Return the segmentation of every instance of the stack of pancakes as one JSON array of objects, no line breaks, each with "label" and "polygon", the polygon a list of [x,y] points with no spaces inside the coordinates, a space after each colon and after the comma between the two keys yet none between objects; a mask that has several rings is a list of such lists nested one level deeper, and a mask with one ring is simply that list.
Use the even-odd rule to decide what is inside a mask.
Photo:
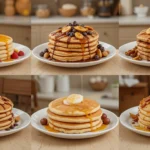
[{"label": "stack of pancakes", "polygon": [[72,26],[65,26],[62,28],[51,33],[50,32],[49,38],[49,42],[48,46],[50,58],[56,60],[56,61],[67,62],[75,62],[89,60],[93,58],[96,55],[98,42],[99,35],[92,27],[88,26],[81,27],[80,25],[76,26]]},{"label": "stack of pancakes", "polygon": [[47,112],[48,116],[48,125],[52,128],[60,132],[71,134],[78,134],[95,130],[100,127],[103,123],[101,119],[102,113],[102,111],[99,104],[95,101],[94,100],[84,99],[81,103],[69,105],[65,105],[64,102],[64,101],[66,98],[60,98],[51,102],[49,105]]},{"label": "stack of pancakes", "polygon": [[10,99],[9,99],[5,97],[0,96],[0,130],[4,130],[9,128],[15,124],[15,119],[12,112],[13,104]]},{"label": "stack of pancakes", "polygon": [[138,56],[140,56],[143,60],[147,60],[150,61],[150,27],[149,29],[141,31],[137,36],[137,46]]},{"label": "stack of pancakes", "polygon": [[0,60],[2,61],[9,60],[14,51],[13,46],[13,39],[11,37],[4,35],[0,34]]},{"label": "stack of pancakes", "polygon": [[149,96],[145,98],[140,102],[139,109],[139,117],[138,121],[139,125],[143,128],[148,129],[150,130],[150,96]]}]

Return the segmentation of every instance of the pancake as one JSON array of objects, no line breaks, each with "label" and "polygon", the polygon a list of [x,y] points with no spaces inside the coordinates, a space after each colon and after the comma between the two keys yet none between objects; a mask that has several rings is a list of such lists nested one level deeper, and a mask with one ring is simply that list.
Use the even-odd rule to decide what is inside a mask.
[{"label": "pancake", "polygon": [[143,30],[137,35],[137,39],[144,42],[149,43],[150,43],[150,32],[148,35],[147,31],[150,30],[150,27],[149,29]]},{"label": "pancake", "polygon": [[9,112],[1,113],[0,114],[0,118],[3,118],[11,114],[11,111],[7,111]]},{"label": "pancake", "polygon": [[57,46],[65,48],[76,49],[80,49],[81,52],[83,47],[86,48],[91,47],[97,45],[98,45],[98,40],[90,42],[89,44],[87,43],[81,43],[83,44],[79,43],[64,43],[57,41],[57,42],[51,39],[50,38],[49,43],[50,45]]},{"label": "pancake", "polygon": [[100,109],[100,104],[97,102],[93,100],[85,99],[84,98],[83,102],[75,105],[66,105],[62,102],[68,97],[63,97],[65,98],[61,98],[54,100],[56,101],[52,101],[49,105],[49,110],[54,113],[58,115],[67,116],[82,116],[87,115],[93,113],[94,113]]},{"label": "pancake", "polygon": [[3,121],[11,119],[13,116],[11,113],[10,115],[6,116],[7,117],[0,118],[0,122]]},{"label": "pancake", "polygon": [[15,119],[13,118],[11,119],[6,121],[0,122],[0,131],[3,130],[7,129],[14,125],[15,123]]},{"label": "pancake", "polygon": [[137,41],[137,44],[138,46],[150,49],[150,43],[143,42],[141,41]]},{"label": "pancake", "polygon": [[3,96],[0,96],[0,114],[3,113],[7,112],[11,110],[12,110],[13,106],[13,104],[10,99],[7,98]]},{"label": "pancake", "polygon": [[75,129],[73,130],[80,129],[91,128],[92,126],[92,128],[97,125],[101,122],[101,121],[100,117],[99,119],[91,122],[85,123],[69,123],[57,121],[52,119],[48,119],[48,122],[57,127],[61,128],[70,129]]},{"label": "pancake", "polygon": [[150,53],[150,49],[139,46],[137,46],[138,51],[148,53]]},{"label": "pancake", "polygon": [[64,122],[79,123],[84,123],[94,121],[99,119],[100,117],[101,119],[102,114],[102,110],[100,109],[94,113],[91,114],[86,116],[76,116],[78,117],[74,116],[63,116],[57,115],[53,113],[49,110],[47,110],[48,116],[50,118],[54,120]]},{"label": "pancake", "polygon": [[79,129],[80,130],[75,129],[77,130],[73,129],[67,129],[59,127],[57,127],[53,125],[50,123],[49,124],[50,127],[53,128],[58,131],[61,132],[69,134],[79,134],[87,132],[90,132],[97,129],[97,128],[101,127],[102,123],[102,120],[100,123],[91,129],[92,128]]},{"label": "pancake", "polygon": [[142,52],[138,52],[138,56],[141,56],[139,57],[143,59],[141,60],[145,60],[150,61],[150,57],[143,54],[140,53]]},{"label": "pancake", "polygon": [[145,98],[140,101],[139,109],[139,113],[138,122],[140,126],[144,128],[149,129],[150,125],[150,96],[149,96]]},{"label": "pancake", "polygon": [[7,35],[0,34],[0,46],[6,46],[13,42],[13,39],[9,36],[5,36]]}]

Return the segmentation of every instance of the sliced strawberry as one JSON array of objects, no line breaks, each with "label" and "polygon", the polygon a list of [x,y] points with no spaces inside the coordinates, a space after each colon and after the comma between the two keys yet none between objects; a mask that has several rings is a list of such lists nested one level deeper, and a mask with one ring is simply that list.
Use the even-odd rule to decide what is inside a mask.
[{"label": "sliced strawberry", "polygon": [[19,51],[18,54],[20,56],[24,56],[24,52],[23,51]]},{"label": "sliced strawberry", "polygon": [[14,51],[14,52],[11,56],[12,59],[18,59],[18,57],[19,57],[17,52]]}]

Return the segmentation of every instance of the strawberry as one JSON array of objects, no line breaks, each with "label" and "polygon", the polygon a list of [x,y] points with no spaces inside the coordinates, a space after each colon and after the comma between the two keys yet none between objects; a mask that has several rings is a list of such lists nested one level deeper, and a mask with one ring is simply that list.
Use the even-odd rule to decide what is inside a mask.
[{"label": "strawberry", "polygon": [[19,51],[18,54],[20,56],[24,56],[24,52],[23,51]]},{"label": "strawberry", "polygon": [[18,59],[18,54],[15,50],[14,52],[11,56],[12,59]]}]

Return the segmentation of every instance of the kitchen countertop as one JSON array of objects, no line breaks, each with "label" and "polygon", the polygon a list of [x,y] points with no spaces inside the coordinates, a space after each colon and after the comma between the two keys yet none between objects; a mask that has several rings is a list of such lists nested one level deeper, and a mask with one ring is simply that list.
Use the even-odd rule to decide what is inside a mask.
[{"label": "kitchen countertop", "polygon": [[28,59],[22,62],[11,66],[1,67],[0,68],[0,75],[30,75],[31,73],[31,58],[28,58]]},{"label": "kitchen countertop", "polygon": [[9,17],[2,15],[0,15],[0,26],[2,24],[6,25],[4,24],[9,25],[17,25],[26,26],[30,26],[31,24],[31,22],[30,17],[16,16]]},{"label": "kitchen countertop", "polygon": [[32,67],[31,74],[34,75],[39,75],[37,74],[46,75],[57,75],[55,74],[70,75],[134,75],[149,75],[150,73],[150,69],[147,67],[136,65],[128,62],[120,58],[117,50],[117,54],[110,60],[104,63],[94,66],[83,68],[64,68],[58,67],[43,63],[39,61],[35,58],[32,55]]},{"label": "kitchen countertop", "polygon": [[28,127],[27,128],[22,130],[22,131],[16,133],[8,136],[0,137],[0,149],[3,150],[31,150],[31,128],[30,126]]},{"label": "kitchen countertop", "polygon": [[102,135],[98,137],[86,139],[78,140],[72,140],[55,138],[44,134],[34,129],[32,131],[32,139],[33,137],[32,145],[32,149],[35,150],[61,150],[94,150],[92,149],[96,150],[100,149],[105,150],[119,150],[119,132],[119,127],[116,127],[115,129],[106,134]]},{"label": "kitchen countertop", "polygon": [[137,25],[135,26],[142,25],[150,25],[150,16],[144,17],[145,18],[140,18],[136,16],[123,16],[119,17],[119,25],[124,26],[128,26],[132,25],[130,26],[134,25],[132,26]]},{"label": "kitchen countertop", "polygon": [[119,145],[122,147],[119,149],[124,150],[150,150],[150,138],[148,137],[137,134],[127,129],[121,125],[120,124],[119,129],[120,140]]},{"label": "kitchen countertop", "polygon": [[40,25],[45,24],[58,24],[56,23],[63,24],[67,24],[65,23],[76,21],[80,23],[88,23],[86,24],[91,23],[118,23],[118,19],[117,17],[105,18],[95,17],[90,19],[86,17],[77,16],[73,17],[69,17],[68,19],[68,17],[54,16],[48,18],[44,18],[40,19],[34,16],[33,17],[32,15],[31,20],[32,25],[35,25],[40,24],[38,25],[42,24]]}]

